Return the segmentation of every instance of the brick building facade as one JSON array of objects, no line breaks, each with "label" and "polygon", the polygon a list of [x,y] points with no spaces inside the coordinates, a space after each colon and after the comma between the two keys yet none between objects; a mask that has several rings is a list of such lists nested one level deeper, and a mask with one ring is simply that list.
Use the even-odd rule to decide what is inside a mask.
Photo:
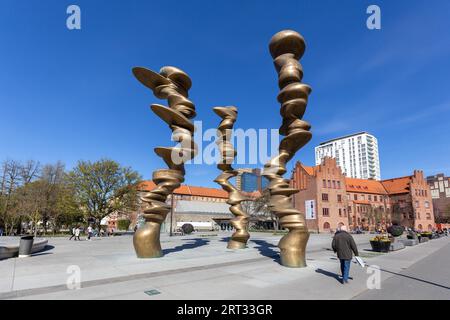
[{"label": "brick building facade", "polygon": [[421,171],[416,171],[410,176],[379,181],[372,180],[348,178],[344,176],[335,159],[325,157],[321,165],[309,167],[297,162],[294,168],[292,176],[292,186],[300,190],[292,199],[296,208],[305,214],[308,228],[314,232],[332,232],[340,225],[345,225],[352,229],[360,228],[370,230],[389,227],[394,220],[407,227],[423,230],[432,230],[435,226],[430,190]]},{"label": "brick building facade", "polygon": [[446,177],[441,173],[436,175],[427,177],[427,182],[430,187],[433,204],[434,214],[436,218],[436,221],[450,223],[450,177]]},{"label": "brick building facade", "polygon": [[348,220],[346,196],[345,181],[345,177],[342,173],[340,168],[336,165],[336,160],[331,158],[325,158],[321,165],[313,167],[304,166],[297,161],[293,174],[292,183],[293,187],[301,191],[293,196],[294,206],[303,213],[307,213],[306,206],[312,206],[313,213],[306,216],[306,221],[308,229],[312,231],[324,231],[334,229],[340,225],[348,225]]}]

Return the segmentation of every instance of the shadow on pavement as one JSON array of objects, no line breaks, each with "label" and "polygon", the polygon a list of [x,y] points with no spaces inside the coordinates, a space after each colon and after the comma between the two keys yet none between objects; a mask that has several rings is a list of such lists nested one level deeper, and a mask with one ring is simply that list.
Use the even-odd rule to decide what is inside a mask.
[{"label": "shadow on pavement", "polygon": [[279,252],[274,250],[273,248],[278,248],[277,246],[267,242],[268,241],[260,240],[250,240],[253,242],[257,245],[256,249],[258,250],[260,254],[266,257],[272,258],[273,260],[274,261],[281,265],[280,256],[279,257]]},{"label": "shadow on pavement", "polygon": [[[316,272],[324,275],[335,279],[340,283],[342,282],[342,280],[340,275],[333,272],[328,271],[320,268],[316,269],[315,272]],[[351,280],[353,280],[353,278],[351,277],[348,278]]]},{"label": "shadow on pavement", "polygon": [[48,245],[48,244],[44,247],[45,248],[41,250],[30,255],[33,257],[34,256],[39,256],[53,254],[52,252],[46,252],[49,251],[55,248],[53,245]]},{"label": "shadow on pavement", "polygon": [[39,251],[39,253],[44,252],[51,250],[55,248],[53,245],[49,245],[47,244],[43,250]]},{"label": "shadow on pavement", "polygon": [[31,254],[31,258],[32,257],[47,255],[51,255],[54,253],[50,252],[37,252],[39,253],[35,253]]},{"label": "shadow on pavement", "polygon": [[190,241],[190,243],[185,243],[185,244],[168,249],[164,249],[162,250],[164,255],[170,254],[171,253],[178,252],[182,251],[186,249],[191,249],[206,245],[210,242],[210,241],[206,239],[196,238],[194,239],[187,239],[184,241]]},{"label": "shadow on pavement", "polygon": [[440,284],[425,280],[399,273],[394,272],[384,269],[380,268],[380,271],[392,274],[398,276],[410,279],[428,284],[439,287],[445,289],[450,290],[450,287],[445,286]]}]

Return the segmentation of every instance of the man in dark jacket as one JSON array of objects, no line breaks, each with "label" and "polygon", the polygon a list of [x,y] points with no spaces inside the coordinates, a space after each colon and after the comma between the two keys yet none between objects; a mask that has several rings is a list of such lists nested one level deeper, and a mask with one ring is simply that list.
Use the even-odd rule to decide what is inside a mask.
[{"label": "man in dark jacket", "polygon": [[341,226],[339,231],[335,235],[332,242],[332,249],[337,255],[340,260],[341,269],[343,280],[342,278],[342,283],[348,283],[349,274],[350,268],[350,264],[353,256],[353,252],[358,257],[358,250],[355,242],[353,238],[347,231],[346,226]]}]

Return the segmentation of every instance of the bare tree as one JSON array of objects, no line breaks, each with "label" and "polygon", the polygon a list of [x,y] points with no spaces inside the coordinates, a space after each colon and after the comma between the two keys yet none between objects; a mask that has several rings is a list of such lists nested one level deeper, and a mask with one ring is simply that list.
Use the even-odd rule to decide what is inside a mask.
[{"label": "bare tree", "polygon": [[270,218],[275,230],[278,230],[278,217],[271,211],[269,206],[270,204],[270,195],[268,189],[264,190],[261,196],[255,199],[253,208],[254,214],[261,215],[265,217],[269,217]]},{"label": "bare tree", "polygon": [[23,199],[22,188],[30,183],[38,177],[40,166],[38,162],[30,160],[23,164],[19,161],[8,159],[3,162],[1,166],[0,191],[0,219],[4,223],[6,234],[12,234],[16,225],[20,231],[20,227],[23,216],[23,212],[21,210],[21,202]]},{"label": "bare tree", "polygon": [[0,206],[0,217],[4,224],[5,228],[6,234],[12,234],[14,228],[20,220],[20,218],[17,214],[16,210],[17,206],[17,198],[15,192],[21,183],[21,173],[22,167],[19,161],[12,160],[8,159],[2,163],[2,178]]},{"label": "bare tree", "polygon": [[42,181],[41,188],[41,192],[44,199],[44,207],[42,211],[42,220],[43,224],[44,232],[47,232],[47,222],[52,221],[55,226],[55,222],[59,215],[65,213],[62,207],[58,207],[58,203],[61,199],[61,193],[66,190],[65,182],[65,167],[62,162],[58,161],[55,165],[48,164],[43,167],[41,176],[40,181]]},{"label": "bare tree", "polygon": [[41,167],[39,162],[33,160],[29,160],[20,166],[20,174],[22,185],[26,185],[34,180],[39,177],[40,169]]}]

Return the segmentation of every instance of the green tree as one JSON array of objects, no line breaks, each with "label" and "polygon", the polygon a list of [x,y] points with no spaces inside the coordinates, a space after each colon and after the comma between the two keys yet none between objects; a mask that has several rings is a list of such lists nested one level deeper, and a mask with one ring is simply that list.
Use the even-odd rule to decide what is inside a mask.
[{"label": "green tree", "polygon": [[31,222],[32,229],[35,235],[37,235],[38,230],[38,226],[41,222],[45,234],[47,231],[47,226],[50,225],[54,233],[58,231],[62,225],[71,223],[75,220],[79,220],[81,211],[74,197],[74,191],[65,173],[64,166],[60,161],[55,164],[45,165],[42,169],[39,178],[33,181],[29,182],[18,188],[16,192],[18,204],[17,212],[29,222]]},{"label": "green tree", "polygon": [[87,218],[95,221],[96,227],[100,228],[100,223],[103,218],[114,212],[125,213],[136,209],[137,201],[137,186],[141,179],[139,174],[128,167],[121,167],[117,162],[107,159],[103,159],[96,162],[84,161],[79,161],[77,165],[68,175],[70,183],[75,193],[76,200],[80,206]]},{"label": "green tree", "polygon": [[45,187],[44,181],[38,180],[29,183],[21,187],[17,190],[18,196],[18,211],[24,218],[30,222],[35,236],[37,235],[38,227],[37,229],[38,223],[42,221],[43,214],[46,208],[45,196],[42,191]]},{"label": "green tree", "polygon": [[127,231],[130,225],[131,221],[128,219],[120,219],[117,221],[118,229],[118,230],[122,230]]}]

